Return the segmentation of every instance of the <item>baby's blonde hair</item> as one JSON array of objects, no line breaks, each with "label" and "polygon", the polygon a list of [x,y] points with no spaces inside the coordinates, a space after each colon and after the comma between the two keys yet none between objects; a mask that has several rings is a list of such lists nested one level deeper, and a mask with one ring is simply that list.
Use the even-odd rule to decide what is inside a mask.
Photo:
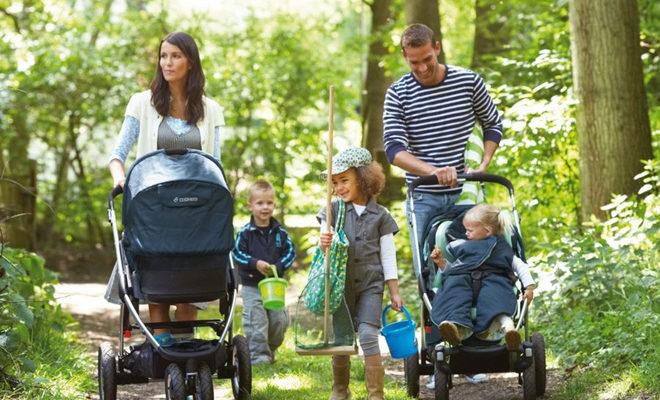
[{"label": "baby's blonde hair", "polygon": [[465,214],[464,219],[465,220],[481,223],[487,227],[493,235],[501,235],[510,234],[512,231],[512,222],[508,213],[503,211],[497,206],[486,204],[479,204],[472,208]]}]

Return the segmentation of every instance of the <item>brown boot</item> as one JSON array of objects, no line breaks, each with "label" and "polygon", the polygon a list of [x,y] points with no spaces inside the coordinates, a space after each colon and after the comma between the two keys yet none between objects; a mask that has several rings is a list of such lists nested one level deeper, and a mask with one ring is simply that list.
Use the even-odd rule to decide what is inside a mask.
[{"label": "brown boot", "polygon": [[384,368],[382,365],[382,359],[380,354],[375,354],[377,355],[365,356],[365,378],[368,395],[368,400],[384,400]]},{"label": "brown boot", "polygon": [[333,375],[333,385],[330,400],[351,400],[351,394],[349,389],[350,367],[350,356],[346,355],[340,356],[336,355],[332,357]]}]

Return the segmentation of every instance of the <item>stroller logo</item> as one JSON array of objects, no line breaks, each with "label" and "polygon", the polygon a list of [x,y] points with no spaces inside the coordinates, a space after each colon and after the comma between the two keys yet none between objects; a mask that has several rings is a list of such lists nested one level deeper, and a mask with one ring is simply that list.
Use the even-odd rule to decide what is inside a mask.
[{"label": "stroller logo", "polygon": [[198,202],[200,198],[196,197],[174,197],[173,200],[174,203],[185,203]]}]

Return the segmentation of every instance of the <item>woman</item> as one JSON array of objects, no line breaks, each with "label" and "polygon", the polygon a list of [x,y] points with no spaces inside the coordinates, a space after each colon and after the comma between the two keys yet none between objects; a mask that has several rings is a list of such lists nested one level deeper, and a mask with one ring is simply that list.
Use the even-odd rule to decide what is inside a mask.
[{"label": "woman", "polygon": [[[220,127],[224,125],[222,109],[216,102],[204,96],[205,77],[202,69],[197,45],[192,37],[182,32],[174,32],[166,36],[159,44],[159,61],[156,68],[156,75],[151,84],[150,90],[134,94],[128,104],[118,143],[111,157],[109,167],[113,180],[113,185],[123,187],[126,178],[124,165],[127,155],[137,142],[137,158],[158,149],[174,149],[189,148],[201,150],[220,160]],[[169,322],[169,304],[149,304],[149,313],[151,322]],[[175,320],[195,320],[198,308],[191,304],[176,304]],[[162,344],[166,345],[175,341],[170,333],[162,330],[156,330],[156,338]]]}]

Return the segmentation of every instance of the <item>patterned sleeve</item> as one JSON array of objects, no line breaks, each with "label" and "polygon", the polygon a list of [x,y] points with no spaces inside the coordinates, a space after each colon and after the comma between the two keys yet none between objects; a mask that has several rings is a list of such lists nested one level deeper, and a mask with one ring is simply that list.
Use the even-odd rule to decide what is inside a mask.
[{"label": "patterned sleeve", "polygon": [[396,154],[402,151],[406,151],[408,144],[407,130],[404,118],[403,106],[394,87],[390,87],[386,93],[384,104],[383,119],[383,138],[386,155],[390,163],[393,161]]},{"label": "patterned sleeve", "polygon": [[215,126],[214,131],[214,139],[213,156],[216,160],[222,164],[221,157],[221,133],[220,131],[221,127],[219,126]]},{"label": "patterned sleeve", "polygon": [[124,163],[130,151],[138,139],[140,131],[140,124],[137,118],[132,116],[126,115],[121,128],[119,138],[113,151],[109,161],[116,159]]},{"label": "patterned sleeve", "polygon": [[499,143],[502,137],[502,123],[500,115],[485,86],[483,79],[477,74],[475,75],[473,98],[473,104],[474,110],[484,133],[484,141],[491,141]]}]

